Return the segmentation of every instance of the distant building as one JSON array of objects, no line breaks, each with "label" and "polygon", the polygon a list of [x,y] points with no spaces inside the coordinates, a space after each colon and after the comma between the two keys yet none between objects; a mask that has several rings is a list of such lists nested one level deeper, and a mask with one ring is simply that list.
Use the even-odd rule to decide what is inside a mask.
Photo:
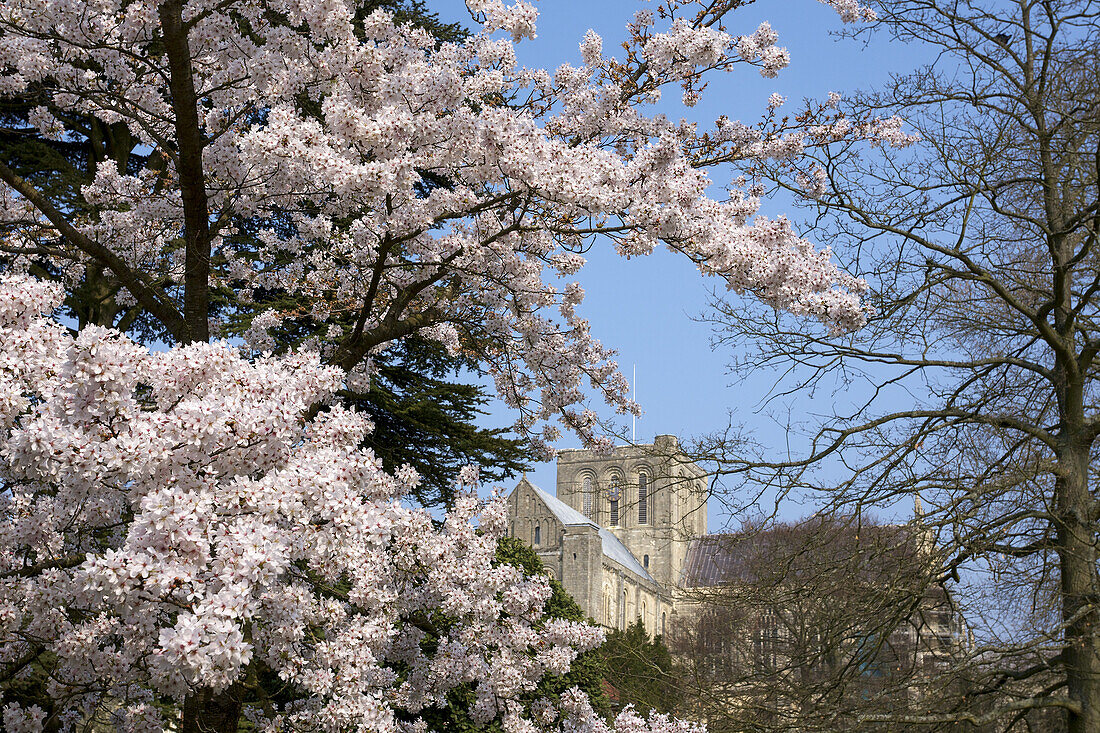
[{"label": "distant building", "polygon": [[531,544],[546,566],[591,617],[605,626],[622,629],[641,618],[650,634],[665,634],[675,609],[675,594],[692,541],[707,534],[707,487],[704,472],[682,453],[674,436],[658,436],[652,444],[616,448],[609,456],[585,450],[562,450],[558,458],[556,497],[523,479],[508,497],[510,534]]},{"label": "distant building", "polygon": [[[555,496],[523,479],[508,496],[509,534],[531,544],[551,573],[594,620],[607,627],[622,629],[641,618],[650,634],[673,637],[694,634],[694,654],[709,657],[715,674],[747,669],[766,676],[790,663],[790,652],[820,649],[813,677],[856,660],[869,687],[875,687],[902,673],[934,673],[965,643],[966,631],[943,586],[931,586],[908,615],[902,613],[892,630],[878,637],[834,639],[826,622],[841,600],[858,608],[860,591],[880,600],[873,587],[888,577],[868,578],[881,572],[898,573],[897,582],[908,582],[918,575],[929,542],[917,525],[880,525],[862,532],[846,532],[841,525],[815,527],[812,522],[754,533],[708,534],[706,474],[682,452],[674,436],[657,436],[652,444],[618,447],[605,456],[586,450],[567,450],[559,453]],[[758,575],[768,570],[768,556],[776,558],[775,572],[791,571],[790,555],[805,555],[796,562],[799,572],[813,572],[812,563],[829,570],[817,574],[828,585],[803,598],[777,579],[774,598],[754,592],[752,603],[707,602],[708,596],[739,588],[769,587]],[[801,640],[791,633],[798,620],[820,615],[818,629],[802,629],[809,638]],[[805,554],[798,548],[829,532],[831,539]],[[871,552],[884,552],[875,571],[868,562]],[[912,687],[909,696],[922,694]]]},{"label": "distant building", "polygon": [[919,525],[857,524],[847,517],[816,517],[799,523],[700,537],[693,543],[683,570],[678,608],[682,620],[669,644],[682,658],[690,660],[694,678],[709,689],[724,689],[726,696],[757,711],[788,712],[806,700],[815,700],[827,693],[849,708],[868,715],[907,708],[921,701],[959,693],[958,679],[944,687],[968,645],[968,631],[944,586],[932,579],[929,540]]},{"label": "distant building", "polygon": [[[534,547],[546,568],[596,622],[619,629],[641,619],[651,634],[667,634],[673,614],[684,614],[684,621],[697,618],[707,590],[758,579],[746,577],[760,570],[760,554],[781,556],[816,533],[805,528],[776,528],[757,535],[707,534],[707,485],[704,471],[683,454],[673,435],[654,438],[652,445],[622,446],[603,456],[591,450],[564,450],[559,453],[556,496],[523,479],[508,496],[509,533]],[[931,666],[966,634],[942,587],[928,591],[919,611],[890,636],[904,648],[903,637],[912,641],[916,664]],[[857,535],[841,541],[850,551],[910,536],[903,544],[911,562],[924,540],[908,525],[890,525],[868,530],[861,544]],[[836,562],[828,551],[818,554],[823,561]],[[756,648],[769,648],[768,640],[760,638]]]}]

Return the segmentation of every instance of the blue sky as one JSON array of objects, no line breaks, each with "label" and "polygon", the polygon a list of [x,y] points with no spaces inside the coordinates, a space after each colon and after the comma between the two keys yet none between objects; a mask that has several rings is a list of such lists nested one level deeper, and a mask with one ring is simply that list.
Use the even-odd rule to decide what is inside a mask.
[{"label": "blue sky", "polygon": [[[728,371],[729,352],[711,351],[709,327],[690,318],[706,310],[708,291],[718,281],[702,279],[688,260],[660,250],[649,257],[622,260],[608,247],[595,247],[578,278],[588,293],[582,307],[596,337],[619,351],[619,364],[629,380],[636,366],[637,397],[645,413],[637,422],[637,442],[650,442],[655,434],[698,435],[722,429],[730,418],[749,427],[757,441],[784,451],[786,436],[774,418],[760,408],[760,400],[773,383],[766,375],[757,374],[746,380]],[[813,0],[760,1],[731,14],[727,27],[732,34],[749,34],[764,20],[769,21],[791,54],[791,65],[775,79],[765,79],[748,67],[714,77],[700,105],[688,111],[673,102],[660,111],[675,117],[684,116],[708,127],[720,114],[750,122],[759,118],[772,91],[784,95],[792,107],[805,97],[823,98],[831,91],[844,92],[871,87],[885,80],[890,72],[905,72],[917,65],[917,49],[890,43],[884,35],[866,43],[831,37],[829,33],[842,25],[834,11]],[[624,34],[623,28],[636,10],[654,5],[640,0],[544,0],[536,4],[539,10],[538,38],[521,43],[516,50],[521,63],[551,69],[564,62],[580,63],[578,43],[590,27],[603,36],[605,53],[613,54]],[[429,5],[445,20],[468,21],[469,15],[462,0],[434,0]],[[554,464],[541,464],[527,476],[551,493],[555,484]],[[796,220],[798,213],[786,202],[774,201],[763,210],[770,215],[787,212]],[[769,410],[812,411],[814,406],[804,401],[769,406]],[[486,422],[495,425],[508,424],[514,418],[499,406]],[[718,530],[726,520],[712,508],[711,527]],[[558,447],[579,447],[567,435]],[[671,89],[665,98],[679,97]]]}]

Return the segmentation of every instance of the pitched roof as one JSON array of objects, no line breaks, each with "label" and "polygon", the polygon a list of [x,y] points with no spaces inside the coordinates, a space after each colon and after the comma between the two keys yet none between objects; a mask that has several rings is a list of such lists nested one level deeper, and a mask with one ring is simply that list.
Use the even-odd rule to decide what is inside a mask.
[{"label": "pitched roof", "polygon": [[727,542],[724,535],[710,535],[702,537],[692,538],[685,558],[680,580],[681,587],[706,587],[720,584],[739,576],[742,570],[740,559]]},{"label": "pitched roof", "polygon": [[589,526],[597,529],[601,540],[603,555],[617,562],[641,577],[655,583],[654,579],[624,544],[609,530],[600,526],[594,521],[588,518],[556,497],[544,491],[524,478],[515,488],[518,489],[525,484],[530,487],[543,502],[554,516],[565,526]]},{"label": "pitched roof", "polygon": [[776,581],[784,572],[796,574],[818,572],[823,565],[837,572],[847,568],[853,573],[886,575],[914,566],[919,556],[919,538],[905,525],[865,525],[859,530],[840,519],[810,518],[799,523],[739,532],[711,534],[691,539],[679,580],[680,587],[710,587],[732,582],[759,582]]},{"label": "pitched roof", "polygon": [[551,495],[524,478],[516,488],[525,484],[535,491],[554,516],[566,526],[587,525],[594,527],[599,527],[596,522],[586,517],[580,512],[572,508],[556,497]]},{"label": "pitched roof", "polygon": [[602,542],[602,551],[604,555],[614,560],[650,582],[656,582],[644,567],[623,543],[608,529],[600,527],[599,532]]}]

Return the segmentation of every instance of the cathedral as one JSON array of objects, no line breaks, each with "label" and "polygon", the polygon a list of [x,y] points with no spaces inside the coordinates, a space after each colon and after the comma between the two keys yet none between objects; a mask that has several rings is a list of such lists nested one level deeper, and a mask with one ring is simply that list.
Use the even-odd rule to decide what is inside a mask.
[{"label": "cathedral", "polygon": [[674,612],[674,589],[679,585],[695,539],[707,534],[707,486],[704,472],[681,452],[674,436],[657,436],[653,444],[616,447],[609,455],[587,450],[566,450],[559,452],[555,496],[523,479],[508,496],[509,534],[532,545],[547,569],[592,618],[607,627],[623,629],[640,618],[651,635],[665,634]]},{"label": "cathedral", "polygon": [[[905,706],[920,700],[930,679],[972,648],[967,627],[942,581],[924,587],[909,616],[887,631],[875,625],[877,616],[860,616],[864,597],[872,610],[897,578],[923,579],[933,541],[921,524],[919,511],[912,522],[851,528],[842,517],[813,517],[791,525],[781,523],[762,531],[707,534],[707,475],[682,452],[675,436],[657,436],[652,444],[617,447],[608,455],[586,450],[560,451],[554,495],[523,479],[507,498],[509,534],[531,545],[549,571],[592,619],[608,628],[623,629],[641,619],[650,636],[662,635],[708,691],[707,696],[726,710],[774,705],[797,707],[798,701],[776,698],[776,691],[812,658],[815,679],[839,681],[837,670],[861,669],[850,685],[861,700],[890,689]],[[807,565],[835,570],[823,576],[828,587],[817,587],[798,574]],[[796,583],[774,586],[774,568],[787,567]],[[843,579],[852,557],[858,561],[850,589]],[[754,584],[765,591],[738,596],[736,588]],[[876,572],[881,572],[881,584],[864,582]],[[734,602],[708,602],[708,597],[738,599]],[[721,596],[724,586],[735,590],[731,596]],[[815,624],[809,635],[805,634],[806,623]],[[836,619],[837,605],[845,615]]]}]

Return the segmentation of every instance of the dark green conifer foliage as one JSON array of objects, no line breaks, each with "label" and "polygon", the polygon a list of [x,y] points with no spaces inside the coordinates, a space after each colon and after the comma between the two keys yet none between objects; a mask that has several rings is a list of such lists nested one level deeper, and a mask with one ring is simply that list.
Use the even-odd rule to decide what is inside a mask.
[{"label": "dark green conifer foliage", "polygon": [[614,710],[619,710],[632,704],[637,712],[645,717],[651,709],[664,713],[673,712],[677,702],[677,696],[672,656],[659,634],[652,641],[640,619],[623,631],[612,630],[600,650],[606,668],[607,678],[613,688],[612,694]]},{"label": "dark green conifer foliage", "polygon": [[507,430],[479,428],[474,423],[489,400],[481,387],[450,380],[457,378],[461,368],[471,366],[460,357],[450,356],[440,344],[409,337],[382,354],[376,361],[378,372],[372,380],[370,392],[360,399],[351,398],[358,407],[372,416],[377,426],[366,442],[382,460],[387,471],[408,463],[422,476],[422,483],[414,492],[415,500],[426,506],[450,506],[453,501],[457,471],[465,464],[480,465],[482,482],[500,481],[517,474],[530,464],[530,455],[525,443],[510,436]]}]

